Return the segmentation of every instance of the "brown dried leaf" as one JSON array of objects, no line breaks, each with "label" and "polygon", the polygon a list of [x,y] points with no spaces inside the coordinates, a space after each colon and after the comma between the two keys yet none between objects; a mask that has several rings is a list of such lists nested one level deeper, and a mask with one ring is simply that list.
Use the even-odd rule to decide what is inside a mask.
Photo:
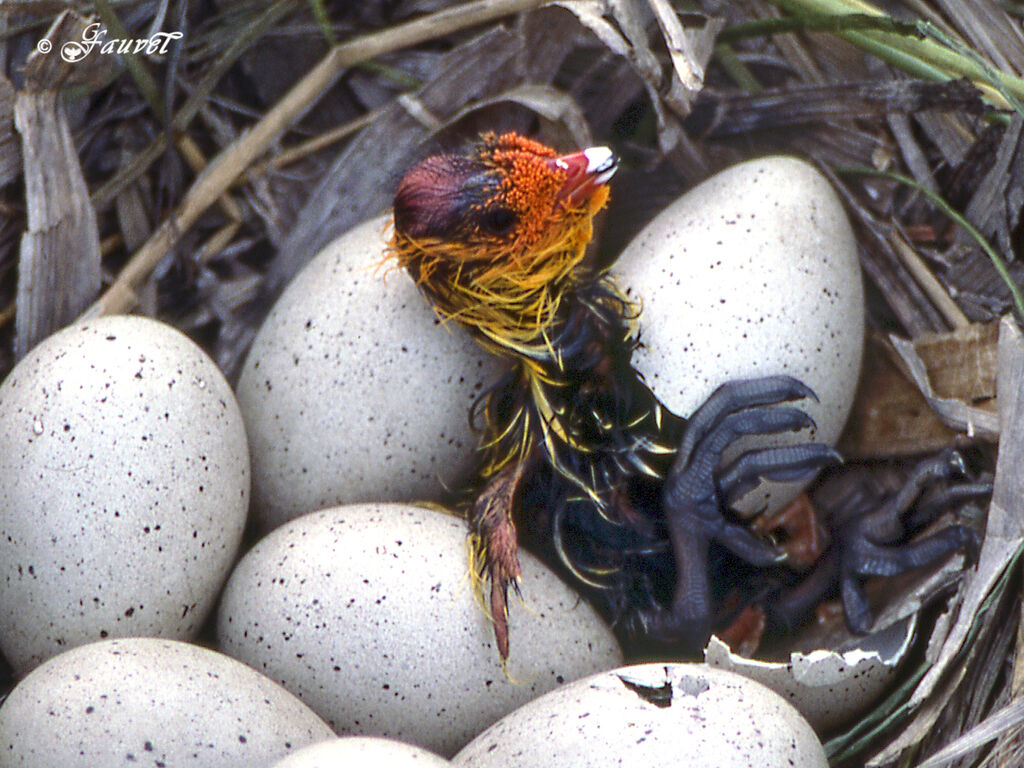
[{"label": "brown dried leaf", "polygon": [[950,427],[991,442],[998,439],[1000,427],[995,400],[997,334],[998,324],[975,324],[944,334],[925,334],[910,341],[891,335],[890,340],[905,365],[912,379],[934,412]]},{"label": "brown dried leaf", "polygon": [[907,376],[891,359],[888,344],[878,335],[870,334],[867,339],[861,377],[852,410],[838,447],[844,457],[856,459],[906,456],[935,451],[957,443],[958,433],[943,423],[930,408],[924,397]]}]

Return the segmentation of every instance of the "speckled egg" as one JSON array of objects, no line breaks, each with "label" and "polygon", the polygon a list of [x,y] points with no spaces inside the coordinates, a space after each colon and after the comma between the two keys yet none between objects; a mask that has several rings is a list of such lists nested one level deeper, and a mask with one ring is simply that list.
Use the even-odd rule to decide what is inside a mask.
[{"label": "speckled egg", "polygon": [[512,709],[566,682],[622,663],[616,641],[593,610],[536,559],[521,551],[522,600],[510,600],[511,657],[506,671],[502,669],[489,620],[475,598],[468,570],[466,522],[443,512],[398,504],[369,504],[337,507],[303,516],[273,531],[242,559],[229,580],[218,614],[217,635],[222,650],[280,682],[325,718],[339,733],[391,737],[412,743],[447,756]]},{"label": "speckled egg", "polygon": [[700,665],[674,664],[646,664],[605,672],[575,682],[530,703],[497,722],[453,757],[454,765],[469,768],[534,768],[541,765],[568,768],[683,766],[690,768],[793,768],[824,768],[828,765],[823,748],[808,723],[785,700],[762,685],[741,676]]},{"label": "speckled egg", "polygon": [[[826,178],[812,166],[795,158],[778,156],[749,161],[734,166],[701,183],[660,213],[626,248],[613,270],[620,285],[641,305],[641,342],[633,361],[659,399],[675,413],[687,417],[722,383],[734,379],[789,373],[806,383],[817,393],[820,403],[799,403],[818,423],[810,439],[835,444],[853,402],[860,367],[864,333],[864,296],[855,238],[839,199]],[[777,510],[796,495],[798,486],[765,485],[759,498],[770,497],[770,507]],[[774,444],[807,440],[805,432],[772,438]],[[750,502],[747,509],[758,509],[760,502]]]},{"label": "speckled egg", "polygon": [[126,638],[89,644],[64,653],[41,665],[20,682],[0,709],[0,749],[3,765],[27,768],[96,768],[116,765],[267,768],[286,755],[334,736],[328,726],[309,708],[278,685],[244,665],[213,651],[181,642],[150,638]]},{"label": "speckled egg", "polygon": [[418,501],[438,498],[445,484],[455,486],[471,468],[476,440],[467,418],[473,401],[500,376],[500,364],[481,350],[456,324],[441,324],[407,273],[380,263],[384,260],[386,217],[361,224],[325,248],[294,280],[271,311],[252,346],[236,389],[248,430],[253,464],[253,513],[260,526],[267,530],[303,513],[342,503],[369,501]]},{"label": "speckled egg", "polygon": [[155,320],[125,316],[98,319],[66,328],[32,349],[0,386],[0,629],[1,650],[20,674],[67,648],[108,637],[143,635],[188,639],[196,636],[236,558],[249,502],[249,462],[244,428],[232,391],[214,363],[183,334]]},{"label": "speckled egg", "polygon": [[341,765],[347,768],[426,768],[443,768],[452,764],[448,761],[423,749],[398,741],[372,737],[345,737],[324,742],[306,747],[275,764],[272,768],[336,768]]}]

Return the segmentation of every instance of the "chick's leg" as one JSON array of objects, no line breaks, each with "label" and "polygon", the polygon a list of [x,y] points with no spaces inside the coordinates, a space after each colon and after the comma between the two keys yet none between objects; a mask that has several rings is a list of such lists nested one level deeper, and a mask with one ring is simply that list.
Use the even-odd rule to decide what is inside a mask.
[{"label": "chick's leg", "polygon": [[707,565],[708,548],[713,541],[719,543],[741,559],[755,566],[768,566],[782,561],[783,555],[744,526],[728,519],[728,507],[762,478],[781,481],[801,480],[814,475],[819,469],[840,459],[829,446],[808,443],[789,447],[754,450],[742,455],[728,467],[721,467],[723,453],[743,435],[779,433],[813,426],[813,420],[800,409],[779,405],[786,401],[815,396],[809,388],[791,377],[772,377],[731,382],[717,389],[689,420],[675,461],[664,482],[662,496],[665,523],[673,551],[676,568],[676,586],[670,607],[646,606],[636,618],[643,633],[651,639],[679,643],[697,651],[709,636],[712,610]]},{"label": "chick's leg", "polygon": [[982,499],[991,493],[991,483],[986,481],[960,482],[966,470],[961,456],[954,451],[947,451],[917,464],[901,490],[890,498],[878,497],[860,488],[846,496],[838,507],[828,511],[827,520],[831,544],[824,557],[801,582],[773,597],[766,606],[773,623],[786,628],[794,626],[808,617],[821,600],[838,584],[848,625],[851,631],[862,635],[871,630],[874,620],[863,586],[864,579],[873,576],[894,576],[935,562],[959,549],[973,557],[978,545],[977,537],[971,528],[960,524],[952,524],[924,537],[911,538],[949,508],[967,501]]},{"label": "chick's leg", "polygon": [[520,570],[516,532],[512,517],[513,505],[519,485],[525,471],[525,461],[507,465],[494,475],[474,503],[471,512],[471,523],[475,534],[477,563],[481,576],[490,584],[489,608],[497,645],[501,658],[507,659],[509,652],[508,611],[507,596],[509,585],[518,590]]},{"label": "chick's leg", "polygon": [[931,522],[949,506],[963,500],[984,497],[992,491],[989,483],[965,483],[948,487],[926,496],[931,485],[966,474],[963,458],[956,451],[947,451],[917,465],[904,486],[891,500],[875,509],[852,508],[844,510],[833,524],[833,545],[840,550],[839,573],[841,593],[848,624],[855,633],[867,633],[874,622],[862,585],[863,579],[872,576],[893,576],[930,564],[960,549],[973,557],[978,545],[977,536],[965,525],[953,524],[925,537],[907,543],[908,536]]}]

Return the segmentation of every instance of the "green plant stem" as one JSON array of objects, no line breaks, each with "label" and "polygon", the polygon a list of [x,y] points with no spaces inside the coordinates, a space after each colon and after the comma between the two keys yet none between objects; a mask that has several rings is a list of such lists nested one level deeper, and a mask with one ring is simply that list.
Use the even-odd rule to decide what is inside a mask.
[{"label": "green plant stem", "polygon": [[[121,56],[131,76],[143,97],[160,122],[164,122],[166,115],[165,106],[158,86],[143,60],[137,55],[131,52],[124,52]],[[130,34],[113,9],[108,0],[94,0],[94,4],[101,21],[114,38],[123,39],[129,38]]]},{"label": "green plant stem", "polygon": [[746,65],[736,54],[734,49],[727,42],[723,42],[720,34],[714,48],[715,56],[725,71],[740,88],[749,93],[759,93],[763,91],[762,87]]},{"label": "green plant stem", "polygon": [[[1024,99],[1024,79],[1001,71],[989,65],[976,55],[967,55],[950,47],[948,38],[927,22],[917,22],[912,25],[919,34],[909,34],[875,29],[838,31],[837,35],[893,64],[919,75],[941,80],[959,77],[967,77],[983,88],[986,98],[996,106],[1004,109],[1013,106],[1012,100]],[[800,17],[841,16],[856,14],[888,19],[878,8],[861,0],[770,0],[789,14]],[[895,29],[906,29],[906,25],[893,22]],[[946,44],[939,43],[945,37]],[[1008,99],[1003,92],[1012,97]]]},{"label": "green plant stem", "polygon": [[717,37],[718,42],[731,42],[745,38],[799,32],[828,32],[835,33],[848,31],[869,30],[891,31],[900,34],[918,34],[915,25],[897,21],[889,17],[883,17],[860,13],[846,13],[842,14],[813,14],[763,19],[740,23],[722,30]]},{"label": "green plant stem", "polygon": [[309,0],[312,12],[321,30],[328,45],[332,47],[337,44],[337,39],[331,26],[329,15],[323,0]]},{"label": "green plant stem", "polygon": [[878,170],[863,166],[850,166],[835,169],[839,174],[869,176],[892,180],[914,189],[924,195],[951,219],[965,230],[978,244],[989,259],[1011,294],[1018,321],[1024,322],[1024,298],[1019,287],[1013,279],[1005,262],[976,227],[968,221],[945,200],[941,196],[921,185],[912,178],[894,172]]}]

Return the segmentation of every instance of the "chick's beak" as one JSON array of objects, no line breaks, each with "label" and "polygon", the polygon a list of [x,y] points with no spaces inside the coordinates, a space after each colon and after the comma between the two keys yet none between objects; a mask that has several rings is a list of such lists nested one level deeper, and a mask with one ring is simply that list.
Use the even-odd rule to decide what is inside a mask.
[{"label": "chick's beak", "polygon": [[614,174],[618,167],[618,159],[608,147],[592,147],[578,152],[551,159],[551,164],[566,173],[566,179],[558,195],[559,199],[567,206],[576,206],[588,200],[596,190],[606,184]]}]

